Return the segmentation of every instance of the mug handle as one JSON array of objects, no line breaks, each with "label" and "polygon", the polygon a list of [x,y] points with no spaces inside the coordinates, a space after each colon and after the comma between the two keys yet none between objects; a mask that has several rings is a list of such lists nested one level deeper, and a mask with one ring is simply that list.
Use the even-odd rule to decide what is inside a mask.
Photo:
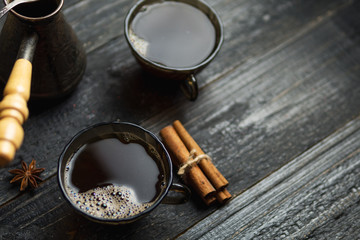
[{"label": "mug handle", "polygon": [[186,79],[182,82],[181,87],[181,88],[184,94],[188,99],[192,101],[196,100],[196,99],[198,95],[198,86],[197,81],[194,75],[192,74],[191,74],[186,77]]},{"label": "mug handle", "polygon": [[186,186],[182,184],[177,183],[173,183],[170,188],[169,191],[172,191],[178,193],[176,196],[165,196],[165,197],[162,201],[162,203],[167,204],[180,204],[184,203],[188,201],[191,195],[191,193],[190,189]]}]

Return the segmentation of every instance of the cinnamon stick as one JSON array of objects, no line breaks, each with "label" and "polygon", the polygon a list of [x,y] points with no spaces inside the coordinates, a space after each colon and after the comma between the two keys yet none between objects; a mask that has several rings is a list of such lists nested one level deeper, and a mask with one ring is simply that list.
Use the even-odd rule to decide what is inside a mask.
[{"label": "cinnamon stick", "polygon": [[[199,165],[201,169],[215,188],[217,190],[221,190],[228,186],[228,182],[225,178],[219,171],[212,162],[205,159],[204,159],[199,162]],[[193,149],[197,150],[196,151],[196,156],[203,155],[204,153],[197,143],[195,141],[187,131],[178,119],[174,121],[173,126],[180,138],[190,152]]]},{"label": "cinnamon stick", "polygon": [[[215,193],[215,189],[208,180],[199,167],[196,165],[186,170],[186,180],[197,192],[201,196],[205,203],[209,205],[214,201],[210,199],[214,199],[212,195]],[[167,126],[160,131],[161,136],[166,145],[178,161],[174,162],[178,167],[182,164],[186,163],[189,157],[189,152],[186,147],[181,140],[175,130],[172,126]]]},{"label": "cinnamon stick", "polygon": [[225,189],[223,189],[216,192],[216,197],[217,201],[221,204],[223,204],[229,200],[231,199],[231,194]]}]

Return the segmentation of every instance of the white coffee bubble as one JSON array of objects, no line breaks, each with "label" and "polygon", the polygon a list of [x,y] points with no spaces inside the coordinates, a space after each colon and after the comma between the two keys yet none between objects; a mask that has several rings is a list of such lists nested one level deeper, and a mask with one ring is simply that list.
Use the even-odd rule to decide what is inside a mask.
[{"label": "white coffee bubble", "polygon": [[122,219],[131,217],[141,213],[153,204],[153,202],[147,203],[142,203],[137,200],[136,195],[132,189],[124,186],[118,186],[111,185],[103,187],[98,187],[85,192],[81,193],[76,192],[70,188],[67,187],[66,190],[72,202],[82,211],[95,217],[107,219]]},{"label": "white coffee bubble", "polygon": [[146,56],[149,44],[148,42],[143,39],[139,37],[130,29],[129,32],[129,36],[130,40],[132,43],[137,52],[141,54],[142,56]]}]

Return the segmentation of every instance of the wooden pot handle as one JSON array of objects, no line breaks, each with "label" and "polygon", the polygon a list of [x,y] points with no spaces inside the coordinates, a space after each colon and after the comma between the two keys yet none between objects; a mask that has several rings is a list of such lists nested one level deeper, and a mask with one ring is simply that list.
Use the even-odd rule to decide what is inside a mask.
[{"label": "wooden pot handle", "polygon": [[29,111],[27,105],[30,95],[31,80],[32,72],[32,64],[29,60],[23,59],[18,59],[15,63],[8,81],[4,90],[4,97],[0,104],[0,165],[2,166],[13,160],[17,149],[19,149],[24,137],[24,132],[22,125],[29,116]]}]

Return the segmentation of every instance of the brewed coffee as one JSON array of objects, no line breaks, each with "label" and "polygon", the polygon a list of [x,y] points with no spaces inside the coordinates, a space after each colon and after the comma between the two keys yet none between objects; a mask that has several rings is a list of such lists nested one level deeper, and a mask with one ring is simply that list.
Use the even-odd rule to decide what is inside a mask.
[{"label": "brewed coffee", "polygon": [[25,4],[21,4],[15,7],[14,10],[18,13],[24,16],[33,18],[42,17],[46,16],[54,12],[57,8],[59,4],[58,4],[56,0],[38,0],[40,1]]},{"label": "brewed coffee", "polygon": [[181,68],[192,67],[200,63],[208,57],[214,50],[216,39],[215,29],[209,18],[200,10],[188,4],[170,1],[163,2],[143,6],[140,12],[134,18],[129,30],[130,40],[139,54],[152,61],[170,67]]},{"label": "brewed coffee", "polygon": [[66,190],[72,201],[82,210],[96,217],[111,218],[126,218],[140,213],[150,206],[157,198],[165,185],[163,169],[158,154],[154,148],[139,140],[134,136],[128,134],[126,135],[113,135],[102,138],[95,139],[91,142],[81,147],[71,158],[67,163],[65,170],[65,176]]}]

